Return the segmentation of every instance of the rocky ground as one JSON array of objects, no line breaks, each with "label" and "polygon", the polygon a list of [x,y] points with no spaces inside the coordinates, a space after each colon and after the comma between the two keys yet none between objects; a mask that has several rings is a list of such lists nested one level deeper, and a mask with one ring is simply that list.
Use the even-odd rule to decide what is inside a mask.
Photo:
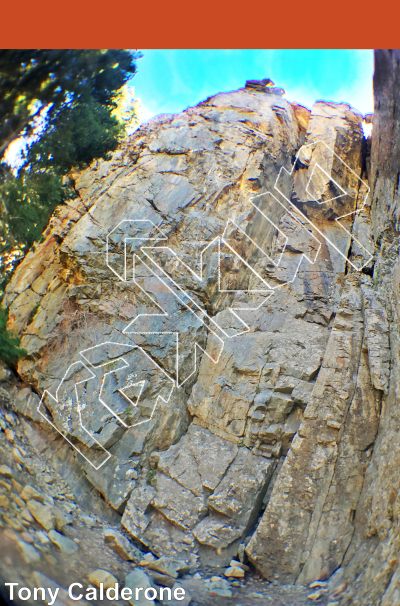
[{"label": "rocky ground", "polygon": [[[326,583],[317,583],[315,587],[281,586],[268,583],[251,568],[238,563],[240,577],[225,577],[225,569],[205,568],[200,571],[188,571],[184,563],[172,559],[164,558],[160,562],[149,552],[142,552],[119,529],[117,524],[108,524],[99,516],[94,516],[84,498],[77,504],[71,489],[54,468],[45,464],[40,453],[40,436],[36,436],[38,449],[33,448],[26,434],[32,430],[25,419],[19,419],[5,404],[4,390],[0,421],[0,450],[2,463],[0,467],[0,577],[3,582],[16,582],[25,587],[60,587],[59,601],[70,606],[74,603],[62,590],[75,580],[82,581],[85,587],[96,586],[103,578],[98,571],[106,571],[114,577],[112,581],[127,586],[126,579],[133,571],[143,571],[132,586],[146,586],[174,587],[176,582],[184,588],[192,606],[208,606],[211,600],[217,606],[232,604],[245,606],[271,604],[275,606],[291,605],[302,606],[315,600],[320,604],[327,604]],[[116,603],[106,599],[101,603],[112,605]],[[175,603],[189,604],[188,600]],[[9,591],[3,588],[4,597]],[[176,604],[166,600],[164,604]]]},{"label": "rocky ground", "polygon": [[73,176],[78,197],[58,209],[40,241],[20,264],[7,288],[4,303],[10,308],[9,327],[19,335],[27,354],[13,371],[0,367],[0,511],[0,577],[33,586],[45,582],[65,587],[75,579],[95,586],[106,573],[127,586],[139,582],[186,586],[193,604],[329,604],[337,606],[394,606],[400,604],[399,530],[400,428],[400,222],[398,174],[400,135],[399,52],[378,51],[372,141],[363,137],[364,116],[346,103],[316,102],[311,111],[285,99],[282,89],[257,81],[238,91],[219,94],[175,116],[159,116],[138,130],[109,158]]}]

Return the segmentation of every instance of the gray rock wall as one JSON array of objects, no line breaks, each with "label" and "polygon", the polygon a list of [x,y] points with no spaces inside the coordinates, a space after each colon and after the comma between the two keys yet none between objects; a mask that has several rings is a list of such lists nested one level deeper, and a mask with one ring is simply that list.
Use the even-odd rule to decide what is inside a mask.
[{"label": "gray rock wall", "polygon": [[362,130],[362,116],[347,104],[318,101],[310,111],[286,100],[275,87],[248,88],[217,95],[177,116],[157,116],[124,142],[109,161],[98,162],[75,177],[78,197],[57,211],[39,245],[22,261],[8,287],[4,303],[10,307],[9,327],[17,332],[28,355],[18,363],[18,378],[2,377],[3,400],[21,420],[27,443],[71,486],[79,501],[87,493],[100,518],[112,520],[143,550],[184,561],[192,570],[206,566],[225,566],[240,553],[270,582],[303,584],[330,579],[331,591],[342,604],[395,604],[397,592],[397,459],[399,336],[398,144],[398,54],[378,51],[375,81],[375,110],[370,163]]}]

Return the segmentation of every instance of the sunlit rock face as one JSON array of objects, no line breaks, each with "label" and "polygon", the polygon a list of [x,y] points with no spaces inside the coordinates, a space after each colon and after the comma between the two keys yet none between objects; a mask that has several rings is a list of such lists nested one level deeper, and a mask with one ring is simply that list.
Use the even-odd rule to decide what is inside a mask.
[{"label": "sunlit rock face", "polygon": [[[3,372],[2,399],[17,435],[31,456],[29,484],[40,484],[44,472],[58,479],[41,490],[55,500],[58,485],[68,484],[78,524],[95,511],[98,525],[118,527],[139,548],[182,561],[191,569],[228,566],[232,558],[244,558],[269,581],[304,584],[328,578],[342,603],[377,604],[391,581],[382,604],[392,604],[397,590],[397,486],[399,339],[398,202],[391,148],[378,137],[381,128],[398,148],[398,101],[384,78],[398,79],[395,57],[378,52],[378,80],[371,163],[362,128],[363,116],[347,104],[318,101],[310,111],[286,99],[279,88],[255,84],[239,91],[219,94],[180,114],[156,117],[127,138],[108,161],[97,162],[84,172],[74,175],[78,197],[57,210],[40,243],[23,260],[7,288],[5,304],[10,307],[9,328],[17,332],[28,355],[18,363],[18,379]],[[3,439],[6,465],[15,466],[15,446]],[[15,533],[24,531],[23,506],[14,510]],[[27,483],[23,462],[13,476],[21,486]],[[373,584],[373,575],[379,573],[383,581]]]}]

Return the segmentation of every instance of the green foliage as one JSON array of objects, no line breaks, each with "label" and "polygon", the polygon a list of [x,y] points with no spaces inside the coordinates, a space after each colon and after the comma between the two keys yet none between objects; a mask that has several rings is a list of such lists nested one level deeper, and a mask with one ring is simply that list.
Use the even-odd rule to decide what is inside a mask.
[{"label": "green foliage", "polygon": [[112,103],[115,92],[123,86],[136,71],[136,61],[141,55],[121,49],[4,49],[0,50],[0,158],[11,141],[26,129],[30,129],[33,116],[39,112],[42,107],[52,103],[49,117],[52,118],[70,97],[78,98],[86,90],[98,103],[108,106]]},{"label": "green foliage", "polygon": [[156,486],[157,470],[153,469],[151,469],[147,471],[146,483],[153,486]]},{"label": "green foliage", "polygon": [[61,176],[54,172],[23,173],[16,178],[10,178],[0,186],[0,196],[7,211],[7,222],[10,236],[6,244],[23,243],[28,250],[35,241],[39,239],[55,207],[64,200],[62,181]]},{"label": "green foliage", "polygon": [[26,351],[19,347],[19,338],[10,331],[5,330],[8,318],[8,310],[4,308],[0,307],[0,360],[12,366],[16,364],[18,357],[26,355]]},{"label": "green foliage", "polygon": [[7,220],[10,236],[8,243],[23,243],[28,250],[40,237],[56,207],[61,203],[75,196],[75,191],[67,185],[63,185],[63,177],[73,167],[83,167],[95,158],[103,157],[116,148],[123,128],[109,110],[90,97],[86,102],[77,101],[63,108],[56,117],[51,120],[49,129],[29,150],[25,167],[20,171],[17,177],[10,175],[0,187],[0,195],[7,212]]},{"label": "green foliage", "polygon": [[95,158],[104,157],[107,153],[116,149],[120,136],[123,132],[123,127],[111,113],[109,108],[101,104],[88,94],[63,107],[54,119],[49,121],[47,132],[35,143],[30,147],[27,162],[31,170],[56,169],[59,174],[65,174],[73,167],[82,167],[88,164]]},{"label": "green foliage", "polygon": [[45,125],[26,153],[24,163],[16,177],[4,164],[0,165],[0,222],[4,225],[0,231],[0,270],[5,269],[2,273],[11,272],[24,253],[39,239],[56,207],[77,195],[66,175],[74,168],[83,168],[94,159],[107,157],[108,153],[115,150],[124,131],[124,127],[113,114],[120,89],[136,71],[136,59],[141,55],[119,49],[97,50],[40,50],[0,50],[0,158],[6,144],[20,134],[29,135],[32,131],[33,117],[45,108]]},{"label": "green foliage", "polygon": [[40,306],[40,304],[39,302],[35,304],[30,314],[27,324],[29,325],[33,320]]}]

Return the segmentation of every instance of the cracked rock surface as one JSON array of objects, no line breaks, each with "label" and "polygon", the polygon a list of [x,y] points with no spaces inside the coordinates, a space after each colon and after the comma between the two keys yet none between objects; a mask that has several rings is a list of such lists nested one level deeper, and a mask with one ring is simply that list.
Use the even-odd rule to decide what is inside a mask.
[{"label": "cracked rock surface", "polygon": [[399,534],[398,530],[400,358],[400,204],[398,188],[400,132],[399,51],[377,51],[372,144],[363,137],[363,116],[347,104],[318,101],[310,111],[285,99],[280,89],[260,84],[217,95],[179,114],[155,117],[125,140],[108,161],[99,161],[74,177],[78,197],[58,209],[39,243],[21,262],[7,288],[4,304],[10,307],[9,324],[28,353],[14,372],[0,368],[0,549],[0,581],[15,579],[32,587],[40,578],[64,588],[72,581],[96,584],[99,578],[114,578],[128,586],[138,577],[155,587],[183,584],[193,604],[309,604],[389,606],[400,603]]}]

